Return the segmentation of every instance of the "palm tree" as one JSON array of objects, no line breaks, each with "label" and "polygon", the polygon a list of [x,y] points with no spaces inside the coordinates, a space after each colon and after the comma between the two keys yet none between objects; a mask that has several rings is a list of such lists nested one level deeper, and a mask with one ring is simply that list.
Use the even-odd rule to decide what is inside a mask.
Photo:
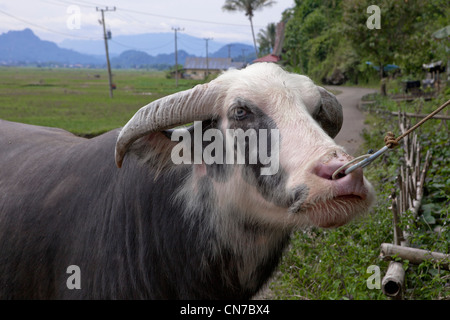
[{"label": "palm tree", "polygon": [[249,18],[250,22],[253,39],[256,56],[258,56],[257,48],[252,19],[255,11],[263,9],[265,7],[271,6],[276,3],[276,1],[270,0],[226,0],[224,5],[223,5],[222,9],[228,11],[244,11],[246,16]]},{"label": "palm tree", "polygon": [[275,45],[276,35],[276,27],[275,23],[269,23],[266,27],[266,29],[261,29],[257,36],[257,41],[259,45],[259,49],[261,53],[266,54],[270,54],[273,50]]}]

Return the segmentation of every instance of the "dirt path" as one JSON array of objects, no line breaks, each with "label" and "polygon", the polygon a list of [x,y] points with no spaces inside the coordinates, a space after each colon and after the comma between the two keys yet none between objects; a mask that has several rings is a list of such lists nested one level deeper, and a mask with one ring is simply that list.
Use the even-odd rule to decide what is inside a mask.
[{"label": "dirt path", "polygon": [[354,87],[326,86],[327,89],[340,92],[336,97],[343,107],[343,111],[344,121],[340,132],[335,138],[336,143],[344,147],[348,153],[354,156],[359,155],[356,154],[358,147],[362,144],[363,140],[361,134],[365,126],[364,121],[364,115],[358,108],[359,102],[364,95],[377,91],[374,89],[360,88]]}]

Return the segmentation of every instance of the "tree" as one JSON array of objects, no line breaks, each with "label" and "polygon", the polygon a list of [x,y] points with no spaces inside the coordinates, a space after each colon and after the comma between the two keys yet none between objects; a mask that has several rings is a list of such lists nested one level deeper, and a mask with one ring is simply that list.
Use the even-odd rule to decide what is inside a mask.
[{"label": "tree", "polygon": [[276,37],[276,27],[275,23],[269,23],[266,28],[267,29],[261,29],[259,33],[258,32],[258,37],[257,41],[258,41],[260,53],[269,54],[272,52],[275,45]]},{"label": "tree", "polygon": [[255,35],[254,32],[253,21],[254,11],[261,10],[265,7],[269,7],[276,3],[276,1],[270,0],[226,0],[224,5],[222,7],[223,10],[228,11],[244,11],[246,16],[248,17],[250,22],[252,34],[256,56],[258,56],[258,52],[257,48]]},{"label": "tree", "polygon": [[[292,66],[294,71],[305,74],[319,81],[327,74],[333,72],[333,70],[324,70],[323,63],[328,56],[332,55],[336,47],[334,43],[339,43],[339,38],[336,38],[339,34],[328,32],[333,27],[337,17],[327,15],[329,10],[331,15],[335,11],[316,0],[303,0],[301,1],[296,1],[296,6],[291,12],[287,24],[286,22],[285,36],[283,44],[284,58],[288,64]],[[332,64],[327,64],[327,68],[334,68]],[[337,12],[336,16],[339,17]]]},{"label": "tree", "polygon": [[[423,72],[422,63],[447,59],[443,46],[431,36],[433,32],[448,25],[448,18],[450,14],[450,3],[446,0],[380,0],[376,1],[366,0],[295,0],[295,8],[285,11],[286,25],[283,46],[283,58],[287,66],[296,72],[306,74],[315,80],[326,83],[335,82],[334,75],[341,73],[345,80],[360,81],[368,80],[377,76],[377,72],[372,66],[377,67],[379,77],[386,64],[394,64],[400,66],[403,77],[420,78]],[[374,11],[369,8],[374,2],[379,7],[380,29],[371,24]],[[370,67],[365,63],[369,61],[373,63]]]},{"label": "tree", "polygon": [[[414,0],[406,1],[399,1],[383,0],[377,2],[381,19],[380,28],[369,28],[367,24],[371,14],[367,12],[367,8],[372,4],[372,0],[348,0],[343,3],[343,31],[361,57],[373,63],[379,67],[379,72],[381,80],[384,78],[384,67],[388,64],[394,63],[402,65],[403,69],[407,70],[406,66],[411,64],[412,57],[420,57],[421,61],[414,60],[414,64],[420,69],[424,59],[429,59],[425,57],[431,50],[430,35],[425,36],[427,27],[432,21],[427,16],[431,14],[432,7],[427,4],[427,1]],[[440,3],[443,1],[434,1]]]}]

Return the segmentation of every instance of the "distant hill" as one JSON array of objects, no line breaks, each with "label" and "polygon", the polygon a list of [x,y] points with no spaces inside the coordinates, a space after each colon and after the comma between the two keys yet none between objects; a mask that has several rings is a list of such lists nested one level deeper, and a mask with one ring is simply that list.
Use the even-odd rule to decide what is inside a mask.
[{"label": "distant hill", "polygon": [[[161,70],[169,68],[175,64],[175,53],[167,54],[159,54],[156,56],[151,56],[144,52],[135,50],[129,50],[124,52],[123,52],[117,57],[112,58],[111,61],[112,68],[150,68],[157,69]],[[178,64],[184,64],[186,57],[193,56],[182,50],[178,50]]]},{"label": "distant hill", "polygon": [[34,34],[32,30],[28,28],[21,31],[9,31],[0,35],[0,64],[12,65],[48,63],[71,64],[100,64],[104,62],[95,57],[79,53],[73,50],[65,49],[59,47],[53,42],[41,40]]},{"label": "distant hill", "polygon": [[208,56],[218,58],[222,57],[226,58],[227,57],[231,57],[235,61],[245,61],[249,63],[257,58],[254,52],[254,47],[252,46],[240,43],[232,43],[224,46],[215,52],[212,53]]},{"label": "distant hill", "polygon": [[[174,32],[170,33],[149,33],[130,35],[123,35],[115,36],[113,33],[108,45],[111,56],[120,55],[122,52],[130,50],[143,51],[150,55],[155,56],[159,54],[169,54],[174,52]],[[104,43],[103,39],[93,40],[66,39],[59,43],[60,47],[74,50],[82,53],[94,55],[104,54]],[[205,56],[206,44],[203,38],[191,36],[182,32],[178,32],[177,41],[178,50],[182,50],[191,55],[200,56]],[[212,54],[227,44],[211,40],[208,43],[209,52]],[[243,44],[242,45],[252,48],[253,47]],[[237,55],[241,55],[240,51]]]},{"label": "distant hill", "polygon": [[[167,69],[175,64],[175,53],[165,54],[159,54],[155,56],[150,55],[142,51],[132,50],[128,50],[123,52],[118,56],[111,59],[112,68],[122,69],[137,68],[151,68],[161,70]],[[178,50],[178,64],[184,65],[187,57],[197,57],[192,55],[183,50]],[[224,46],[214,53],[209,56],[211,57],[228,57],[228,47]],[[230,53],[234,60],[235,61],[243,61],[241,47],[237,45],[233,56],[232,48]],[[254,59],[254,55],[251,54],[246,57],[246,62],[250,62]]]},{"label": "distant hill", "polygon": [[[105,67],[106,63],[103,40],[98,41],[78,40],[66,40],[62,42],[67,46],[70,42],[73,48],[77,48],[90,52],[90,54],[77,52],[73,49],[63,48],[52,42],[42,40],[34,34],[32,30],[27,28],[21,31],[9,31],[0,35],[0,65],[75,65],[97,67]],[[112,68],[143,68],[166,69],[175,64],[174,44],[173,33],[168,41],[167,34],[146,34],[140,35],[121,36],[109,41],[110,57]],[[247,62],[251,62],[255,57],[252,46],[239,43],[233,43],[229,45],[217,43],[209,43],[209,57],[228,57],[228,53],[236,61],[243,61],[243,52]],[[178,48],[178,63],[183,65],[186,57],[205,56],[205,46],[199,54],[182,49],[183,45],[192,49],[205,44],[203,39],[185,35],[179,37],[180,44]],[[155,48],[159,45],[159,49],[152,54],[144,50],[129,49],[135,46],[139,48],[144,47],[147,43]],[[122,49],[111,52],[119,42]],[[168,46],[173,47],[166,52],[162,49]],[[143,41],[152,37],[152,43]],[[90,51],[85,48],[90,47]]]},{"label": "distant hill", "polygon": [[233,58],[242,57],[243,53],[246,56],[252,57],[252,59],[255,59],[255,55],[253,46],[248,45],[240,43],[231,43],[223,46],[215,52],[209,55],[212,57],[228,57],[229,52],[230,53],[230,57]]}]

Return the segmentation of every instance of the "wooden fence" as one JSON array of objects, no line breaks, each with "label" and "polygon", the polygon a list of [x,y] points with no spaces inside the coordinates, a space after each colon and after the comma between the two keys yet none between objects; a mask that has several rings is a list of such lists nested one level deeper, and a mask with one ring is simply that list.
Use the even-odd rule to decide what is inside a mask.
[{"label": "wooden fence", "polygon": [[[402,229],[400,226],[400,219],[409,210],[412,214],[413,219],[417,218],[422,200],[426,174],[431,162],[431,152],[428,150],[424,159],[422,159],[421,152],[422,149],[418,140],[417,136],[414,132],[405,137],[403,142],[404,156],[404,162],[401,166],[397,179],[398,193],[391,194],[393,219],[394,237],[393,244],[382,243],[381,248],[381,257],[385,259],[393,260],[393,257],[408,261],[412,264],[419,264],[428,259],[435,262],[440,262],[440,267],[449,269],[450,263],[450,255],[414,248],[410,248],[408,239],[409,233],[409,227],[408,225]],[[384,294],[395,299],[402,299],[403,297],[405,282],[405,273],[402,262],[391,261],[387,271],[381,283]],[[410,126],[410,122],[407,114],[399,112],[399,126],[403,134]]]}]

